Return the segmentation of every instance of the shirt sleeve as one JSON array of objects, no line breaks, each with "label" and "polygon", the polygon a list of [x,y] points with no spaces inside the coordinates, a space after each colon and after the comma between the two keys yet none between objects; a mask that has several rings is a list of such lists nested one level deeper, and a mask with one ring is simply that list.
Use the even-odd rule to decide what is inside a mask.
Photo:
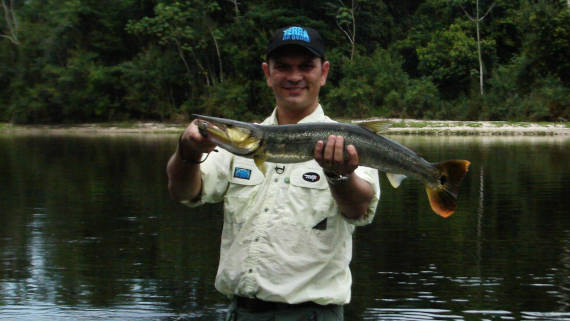
[{"label": "shirt sleeve", "polygon": [[218,152],[211,152],[207,159],[200,166],[200,171],[202,182],[202,187],[199,197],[193,200],[186,200],[180,202],[183,204],[190,207],[196,207],[208,203],[217,203],[223,201],[223,199],[229,183],[228,174],[231,167],[231,163],[233,158],[232,154],[221,148],[217,148]]},{"label": "shirt sleeve", "polygon": [[343,215],[343,217],[347,222],[356,226],[361,226],[369,224],[373,221],[377,207],[380,197],[380,185],[378,171],[377,169],[361,166],[360,166],[355,170],[355,174],[366,181],[370,183],[373,188],[374,194],[366,213],[357,219],[350,219]]}]

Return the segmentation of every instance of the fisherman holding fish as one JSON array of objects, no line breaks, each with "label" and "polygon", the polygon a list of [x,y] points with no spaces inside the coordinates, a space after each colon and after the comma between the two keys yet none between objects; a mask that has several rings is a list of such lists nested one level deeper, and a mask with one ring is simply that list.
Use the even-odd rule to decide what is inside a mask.
[{"label": "fisherman holding fish", "polygon": [[[221,240],[220,260],[215,283],[216,289],[233,300],[226,320],[343,320],[343,305],[350,303],[352,278],[349,267],[352,255],[352,234],[356,226],[369,224],[373,219],[380,196],[380,189],[377,170],[359,165],[359,155],[355,146],[344,142],[344,136],[331,135],[316,142],[312,148],[314,159],[291,163],[274,163],[239,156],[217,147],[213,137],[200,129],[196,118],[180,136],[177,149],[168,162],[169,192],[174,199],[192,207],[207,203],[224,202],[224,223]],[[318,32],[308,27],[293,26],[278,29],[271,38],[266,51],[267,61],[261,64],[268,86],[272,88],[277,105],[273,112],[262,124],[275,125],[334,122],[325,115],[319,100],[319,90],[326,82],[330,64],[324,57],[324,43]]]}]

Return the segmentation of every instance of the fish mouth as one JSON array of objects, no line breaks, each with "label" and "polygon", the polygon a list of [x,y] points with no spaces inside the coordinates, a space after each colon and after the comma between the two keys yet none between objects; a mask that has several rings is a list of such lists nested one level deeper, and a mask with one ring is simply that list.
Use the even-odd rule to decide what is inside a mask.
[{"label": "fish mouth", "polygon": [[198,118],[198,126],[200,133],[204,136],[209,136],[212,141],[221,147],[235,154],[245,156],[252,154],[258,149],[262,141],[262,131],[254,124],[227,119],[207,116],[194,114],[193,116]]}]

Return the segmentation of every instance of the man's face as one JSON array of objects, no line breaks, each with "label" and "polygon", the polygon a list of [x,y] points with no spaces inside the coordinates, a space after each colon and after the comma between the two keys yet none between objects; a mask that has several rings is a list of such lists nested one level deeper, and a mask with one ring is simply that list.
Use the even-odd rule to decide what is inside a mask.
[{"label": "man's face", "polygon": [[317,106],[320,87],[325,85],[329,69],[329,62],[310,55],[303,50],[291,50],[283,54],[269,58],[269,62],[262,65],[266,77],[267,85],[273,89],[276,98],[277,106],[291,112],[301,112],[310,111]]}]

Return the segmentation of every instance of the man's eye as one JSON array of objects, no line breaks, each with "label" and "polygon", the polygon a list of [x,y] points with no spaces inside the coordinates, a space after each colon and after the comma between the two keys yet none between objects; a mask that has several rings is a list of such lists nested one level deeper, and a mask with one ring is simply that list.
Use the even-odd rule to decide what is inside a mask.
[{"label": "man's eye", "polygon": [[302,65],[301,64],[300,69],[306,71],[310,70],[315,66],[312,64],[308,64],[304,65]]}]

